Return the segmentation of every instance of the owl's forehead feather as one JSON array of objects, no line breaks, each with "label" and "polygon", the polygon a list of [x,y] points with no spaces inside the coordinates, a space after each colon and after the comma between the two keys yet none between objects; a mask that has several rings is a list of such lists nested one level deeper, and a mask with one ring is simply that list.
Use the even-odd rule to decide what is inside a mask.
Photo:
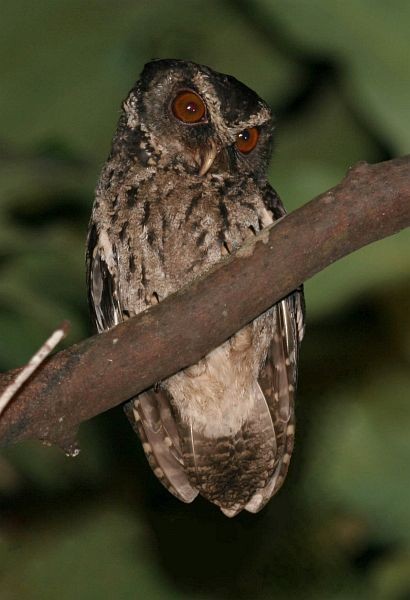
[{"label": "owl's forehead feather", "polygon": [[258,97],[256,93],[251,90],[233,77],[221,75],[220,79],[211,77],[205,72],[199,71],[194,75],[193,80],[197,88],[200,92],[212,114],[214,122],[221,120],[221,124],[229,125],[239,129],[260,125],[272,119],[272,115],[271,111],[264,101]]},{"label": "owl's forehead feather", "polygon": [[146,64],[141,75],[141,82],[144,90],[161,89],[167,88],[171,90],[179,86],[192,87],[201,95],[213,116],[213,120],[220,119],[227,125],[241,127],[259,125],[272,120],[272,114],[268,105],[251,89],[232,76],[212,70],[207,66],[188,61],[173,59],[157,59]]}]

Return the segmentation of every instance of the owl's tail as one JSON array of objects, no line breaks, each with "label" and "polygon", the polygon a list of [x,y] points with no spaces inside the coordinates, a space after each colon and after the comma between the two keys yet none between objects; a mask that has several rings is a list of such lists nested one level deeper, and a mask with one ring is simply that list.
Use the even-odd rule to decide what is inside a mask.
[{"label": "owl's tail", "polygon": [[171,493],[184,502],[192,502],[199,493],[220,507],[227,516],[232,517],[244,509],[255,512],[261,509],[272,494],[266,495],[267,489],[273,490],[273,485],[278,469],[276,438],[271,415],[262,392],[257,384],[254,405],[242,427],[233,435],[221,437],[211,438],[195,430],[192,425],[182,422],[172,409],[167,393],[163,390],[145,392],[126,404],[125,411],[142,442],[143,448],[151,468],[160,481]]},{"label": "owl's tail", "polygon": [[[227,516],[234,516],[242,510],[258,512],[278,490],[285,479],[293,448],[294,432],[294,394],[296,386],[296,368],[298,344],[295,320],[290,318],[291,314],[288,301],[282,301],[274,310],[275,332],[257,382],[249,388],[246,397],[249,401],[242,422],[232,419],[231,409],[236,402],[229,385],[224,389],[229,395],[229,402],[220,402],[219,406],[224,408],[217,421],[213,415],[212,427],[207,427],[210,421],[192,421],[188,410],[183,417],[169,389],[149,390],[128,403],[126,407],[126,412],[141,439],[148,460],[155,474],[167,489],[182,501],[191,502],[199,493],[220,507]],[[224,355],[221,349],[215,360],[220,365]],[[230,369],[233,362],[226,361]]]},{"label": "owl's tail", "polygon": [[239,430],[232,434],[221,437],[208,437],[203,433],[195,430],[192,424],[178,423],[183,461],[190,483],[203,496],[220,507],[226,516],[232,517],[244,509],[256,512],[266,503],[261,503],[263,492],[271,484],[278,466],[275,432],[271,415],[264,396],[258,384],[256,384],[253,406]]}]

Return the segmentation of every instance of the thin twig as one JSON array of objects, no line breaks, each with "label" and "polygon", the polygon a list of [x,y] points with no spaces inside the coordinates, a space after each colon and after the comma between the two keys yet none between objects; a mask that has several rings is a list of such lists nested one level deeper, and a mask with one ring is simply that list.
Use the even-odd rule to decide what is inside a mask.
[{"label": "thin twig", "polygon": [[22,386],[34,372],[38,369],[41,364],[51,353],[56,347],[66,336],[69,330],[69,325],[68,321],[64,321],[60,327],[52,333],[52,334],[32,357],[25,367],[21,370],[15,378],[5,389],[0,396],[0,415],[2,414],[6,407]]}]

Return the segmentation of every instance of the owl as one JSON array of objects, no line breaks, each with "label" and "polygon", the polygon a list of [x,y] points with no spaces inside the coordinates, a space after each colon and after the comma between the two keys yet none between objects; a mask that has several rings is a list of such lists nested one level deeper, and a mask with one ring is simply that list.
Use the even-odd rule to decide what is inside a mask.
[{"label": "owl", "polygon": [[[280,200],[268,182],[266,173],[272,149],[273,120],[270,108],[257,94],[233,77],[191,62],[169,59],[149,62],[123,104],[111,151],[98,181],[87,241],[87,283],[92,320],[100,333],[160,302],[209,270],[212,266],[286,213]],[[294,405],[299,347],[304,331],[304,310],[303,291],[300,287],[194,364],[129,400],[124,409],[139,437],[152,470],[163,485],[180,500],[190,503],[199,493],[231,517],[243,510],[257,513],[280,488],[288,470],[294,442]],[[195,328],[195,322],[186,325]]]}]

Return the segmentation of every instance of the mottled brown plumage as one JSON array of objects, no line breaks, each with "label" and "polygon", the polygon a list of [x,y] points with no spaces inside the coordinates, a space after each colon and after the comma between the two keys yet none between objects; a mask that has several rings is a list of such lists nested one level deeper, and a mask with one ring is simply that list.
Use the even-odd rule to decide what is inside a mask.
[{"label": "mottled brown plumage", "polygon": [[[270,109],[254,92],[233,78],[217,73],[206,67],[182,61],[162,60],[147,64],[141,77],[125,101],[111,152],[100,178],[90,224],[87,255],[89,296],[93,319],[98,331],[102,331],[162,300],[185,285],[243,244],[245,240],[285,214],[282,204],[266,179],[266,170],[271,151],[272,121]],[[244,508],[252,512],[260,510],[284,481],[292,451],[294,432],[294,393],[296,386],[298,350],[303,334],[303,292],[297,290],[194,365],[162,382],[129,402],[125,410],[141,439],[150,464],[160,481],[181,500],[189,502],[199,493],[218,505],[230,517]],[[175,97],[184,99],[186,90],[191,101],[186,110],[189,119],[196,119],[197,103],[204,114],[197,122],[187,122],[175,106]],[[258,140],[254,149],[246,149],[254,138]]]}]

